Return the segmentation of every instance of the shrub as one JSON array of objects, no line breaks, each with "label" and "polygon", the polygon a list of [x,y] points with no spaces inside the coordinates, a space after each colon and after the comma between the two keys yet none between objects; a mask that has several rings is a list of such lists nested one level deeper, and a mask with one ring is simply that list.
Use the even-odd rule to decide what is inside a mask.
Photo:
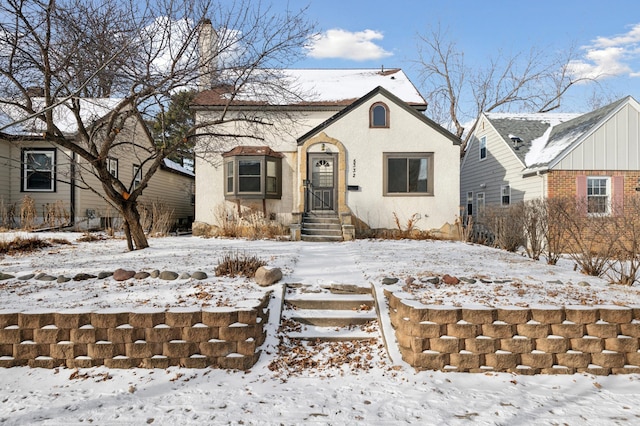
[{"label": "shrub", "polygon": [[493,245],[502,249],[513,252],[525,243],[522,218],[523,214],[523,204],[521,203],[506,207],[498,206],[491,206],[487,207],[481,221],[493,235]]},{"label": "shrub", "polygon": [[20,222],[21,228],[26,230],[30,230],[34,229],[35,225],[35,221],[37,214],[35,205],[35,201],[29,196],[27,195],[23,197],[20,209]]},{"label": "shrub", "polygon": [[254,277],[257,270],[259,268],[266,265],[266,262],[253,255],[248,255],[237,251],[235,252],[225,253],[215,271],[216,276],[227,276],[234,277],[239,275],[244,276],[249,278]]},{"label": "shrub", "polygon": [[220,205],[216,211],[217,222],[220,224],[217,235],[232,238],[265,239],[273,239],[288,233],[288,228],[274,220],[269,219],[264,216],[263,212],[248,208],[245,208],[240,216],[235,212],[229,209],[226,209],[224,205]]},{"label": "shrub", "polygon": [[38,250],[42,248],[51,247],[51,243],[45,240],[42,240],[36,237],[32,237],[24,238],[19,236],[10,241],[0,241],[0,254],[4,254],[25,253],[34,251]]}]

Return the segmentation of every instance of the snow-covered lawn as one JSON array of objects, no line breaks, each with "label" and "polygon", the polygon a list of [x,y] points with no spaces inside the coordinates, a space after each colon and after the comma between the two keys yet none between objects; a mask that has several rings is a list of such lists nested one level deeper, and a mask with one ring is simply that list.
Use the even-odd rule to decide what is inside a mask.
[{"label": "snow-covered lawn", "polygon": [[[274,361],[286,355],[276,338],[277,318],[271,317],[260,359],[250,372],[172,368],[164,370],[109,370],[102,367],[75,371],[63,368],[51,370],[22,368],[0,369],[0,424],[301,424],[388,424],[392,423],[457,424],[609,424],[640,422],[640,375],[600,376],[581,374],[562,376],[520,376],[503,373],[472,374],[464,373],[418,372],[376,348],[357,349],[368,353],[367,363],[334,365],[321,362],[309,369]],[[151,278],[118,282],[108,278],[63,283],[13,280],[0,281],[0,309],[17,310],[120,307],[245,306],[285,283],[321,284],[326,283],[382,285],[383,278],[399,278],[390,288],[410,294],[425,303],[466,305],[607,304],[640,305],[639,289],[608,285],[606,281],[577,273],[572,262],[564,259],[557,267],[535,262],[520,255],[469,244],[440,241],[359,241],[344,243],[317,243],[207,239],[188,236],[151,239],[150,249],[127,253],[125,241],[112,239],[86,243],[75,242],[81,234],[38,234],[41,238],[60,237],[68,239],[72,245],[57,245],[32,254],[0,257],[0,272],[17,276],[40,272],[71,277],[79,273],[96,274],[121,268],[138,271],[169,270],[179,273],[207,272],[206,280],[181,279],[170,282]],[[283,270],[283,281],[266,290],[245,279],[215,277],[214,270],[224,253],[237,252],[254,255]],[[447,286],[429,279],[447,274],[476,281]],[[318,345],[315,349],[317,360],[346,348]],[[1,239],[12,239],[15,234],[0,234]]]}]

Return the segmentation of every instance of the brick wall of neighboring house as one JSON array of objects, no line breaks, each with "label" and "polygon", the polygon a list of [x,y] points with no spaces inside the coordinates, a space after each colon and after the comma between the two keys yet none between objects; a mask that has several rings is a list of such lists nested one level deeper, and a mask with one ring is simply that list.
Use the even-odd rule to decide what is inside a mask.
[{"label": "brick wall of neighboring house", "polygon": [[385,291],[389,304],[389,313],[403,360],[418,370],[434,370],[483,373],[488,371],[527,374],[569,374],[584,372],[598,375],[640,373],[640,309],[622,306],[549,306],[528,308],[515,306],[495,308],[489,307],[461,307],[441,305],[425,306],[414,300],[403,300],[403,295]]},{"label": "brick wall of neighboring house", "polygon": [[603,170],[553,170],[548,173],[547,182],[547,197],[551,198],[560,197],[572,197],[576,196],[576,180],[577,176],[606,176],[610,177],[617,176],[624,176],[624,200],[631,196],[640,195],[640,191],[636,191],[636,188],[640,188],[640,170],[625,171]]}]

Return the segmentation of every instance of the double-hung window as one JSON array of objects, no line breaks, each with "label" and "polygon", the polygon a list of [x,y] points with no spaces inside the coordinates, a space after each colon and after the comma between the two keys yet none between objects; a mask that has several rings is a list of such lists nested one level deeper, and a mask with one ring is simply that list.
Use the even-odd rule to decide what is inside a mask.
[{"label": "double-hung window", "polygon": [[510,185],[502,185],[501,188],[501,205],[504,206],[509,206],[511,201],[511,190]]},{"label": "double-hung window", "polygon": [[142,177],[142,168],[138,165],[133,165],[133,189],[135,189],[139,187],[141,183]]},{"label": "double-hung window", "polygon": [[113,177],[117,179],[118,177],[118,159],[110,157],[108,158],[107,159],[107,168],[109,172]]},{"label": "double-hung window", "polygon": [[487,145],[486,136],[484,136],[480,138],[479,145],[479,159],[482,160],[486,158],[487,154]]},{"label": "double-hung window", "polygon": [[433,195],[434,182],[433,161],[433,153],[384,153],[384,195]]},{"label": "double-hung window", "polygon": [[56,149],[42,148],[44,149],[26,149],[22,150],[22,190],[26,192],[55,192],[56,188],[55,182],[56,180],[55,174],[56,154]]},{"label": "double-hung window", "polygon": [[611,191],[610,186],[610,179],[607,177],[587,177],[587,212],[591,214],[610,214],[610,195]]}]

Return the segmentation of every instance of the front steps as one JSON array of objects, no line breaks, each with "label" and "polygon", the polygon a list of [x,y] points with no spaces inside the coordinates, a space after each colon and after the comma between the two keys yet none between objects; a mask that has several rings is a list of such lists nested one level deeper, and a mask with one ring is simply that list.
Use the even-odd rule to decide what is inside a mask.
[{"label": "front steps", "polygon": [[356,341],[361,340],[380,339],[377,311],[374,298],[370,287],[365,287],[342,285],[313,286],[300,284],[288,284],[285,290],[284,305],[281,317],[281,328],[289,339],[313,341]]},{"label": "front steps", "polygon": [[302,219],[301,234],[300,236],[302,241],[322,242],[343,241],[342,226],[338,215],[332,212],[333,213],[305,213]]}]

